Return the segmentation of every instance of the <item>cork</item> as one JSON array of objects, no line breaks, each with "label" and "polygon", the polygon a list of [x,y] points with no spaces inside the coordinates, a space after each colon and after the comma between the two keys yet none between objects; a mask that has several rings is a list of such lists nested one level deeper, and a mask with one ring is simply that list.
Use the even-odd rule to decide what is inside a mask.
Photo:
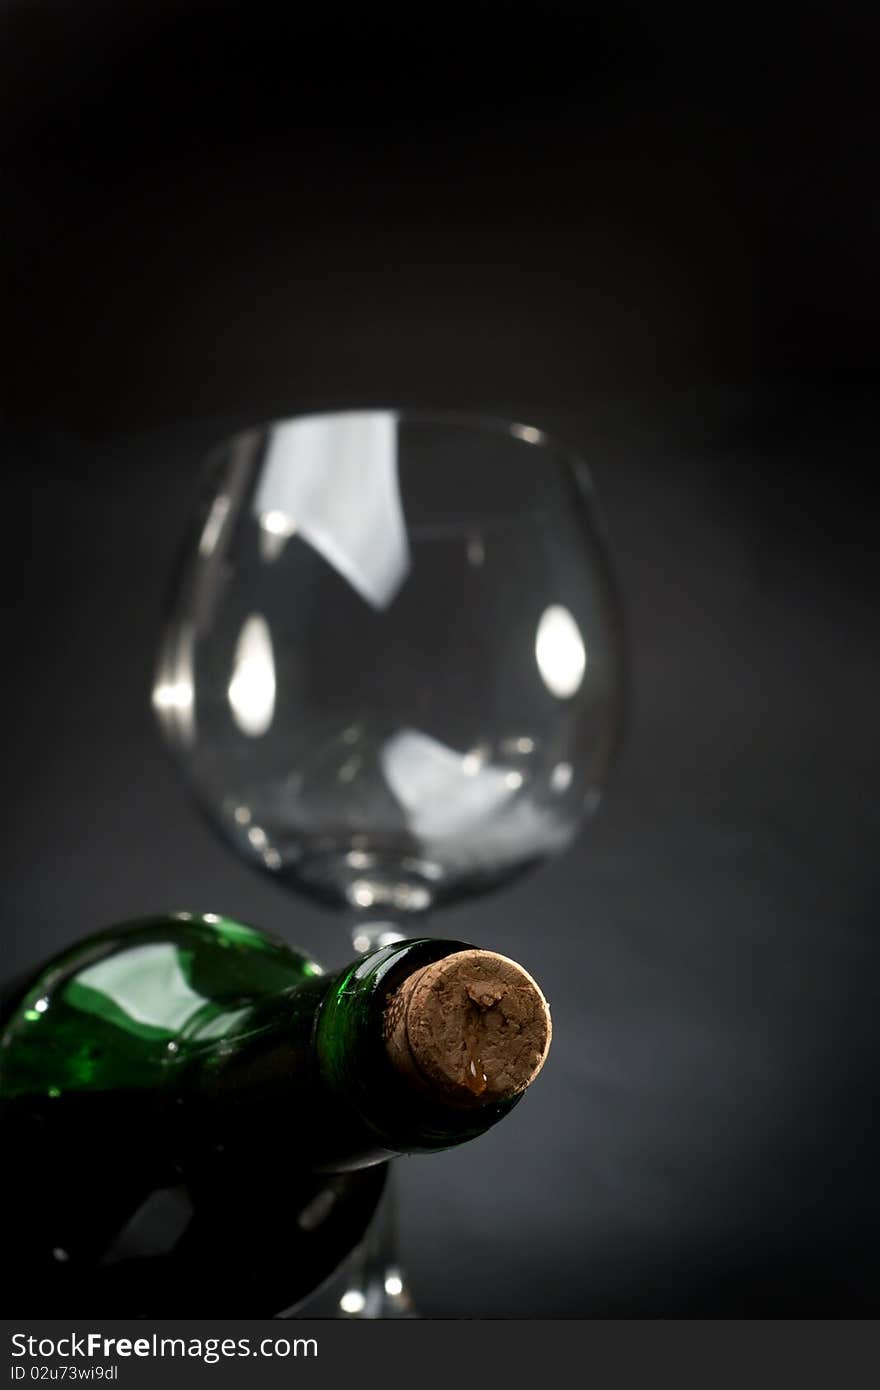
[{"label": "cork", "polygon": [[432,1093],[436,1102],[470,1108],[509,1099],[523,1092],[540,1072],[552,1039],[549,1007],[537,983],[518,963],[490,951],[470,949],[456,952],[411,974],[388,999],[385,1015],[385,1040],[388,1057],[399,1074],[415,1088]]}]

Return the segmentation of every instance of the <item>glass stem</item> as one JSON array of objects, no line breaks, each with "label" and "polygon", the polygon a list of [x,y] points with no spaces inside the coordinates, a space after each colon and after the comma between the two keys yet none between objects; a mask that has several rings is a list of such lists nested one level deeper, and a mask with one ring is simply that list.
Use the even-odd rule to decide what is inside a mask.
[{"label": "glass stem", "polygon": [[[353,1257],[350,1284],[340,1301],[339,1315],[372,1318],[418,1317],[399,1260],[397,1248],[397,1174],[392,1160],[381,1201],[363,1241]],[[422,933],[425,916],[423,912],[398,913],[370,909],[356,915],[351,924],[351,938],[354,949],[359,955]]]},{"label": "glass stem", "polygon": [[391,1318],[410,1318],[419,1316],[416,1311],[400,1266],[397,1250],[397,1175],[392,1161],[383,1195],[372,1222],[352,1261],[347,1286],[339,1301],[338,1316],[370,1319]]}]

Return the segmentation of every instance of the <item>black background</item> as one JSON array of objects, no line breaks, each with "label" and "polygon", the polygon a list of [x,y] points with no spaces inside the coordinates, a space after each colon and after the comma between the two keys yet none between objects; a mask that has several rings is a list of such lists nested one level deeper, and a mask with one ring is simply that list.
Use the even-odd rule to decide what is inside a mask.
[{"label": "black background", "polygon": [[160,752],[147,699],[162,601],[203,449],[230,428],[313,405],[417,402],[509,413],[563,433],[588,454],[604,504],[628,613],[633,656],[631,725],[611,795],[573,853],[513,890],[437,918],[437,931],[500,947],[535,970],[553,1003],[558,1042],[544,1078],[507,1124],[466,1151],[408,1162],[402,1179],[406,1259],[425,1312],[440,1316],[847,1314],[876,1312],[879,1291],[878,1091],[876,499],[877,24],[874,6],[716,7],[698,13],[632,6],[489,14],[447,8],[397,15],[377,7],[86,3],[5,4],[3,74],[7,184],[5,572],[5,958],[12,969],[99,925],[162,907],[222,908],[340,959],[340,925],[240,867],[201,825]]}]

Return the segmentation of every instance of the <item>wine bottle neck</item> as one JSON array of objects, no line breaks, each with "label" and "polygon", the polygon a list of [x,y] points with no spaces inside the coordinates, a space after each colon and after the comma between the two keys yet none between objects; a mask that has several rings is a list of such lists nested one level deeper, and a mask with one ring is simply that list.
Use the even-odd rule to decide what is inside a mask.
[{"label": "wine bottle neck", "polygon": [[524,970],[502,957],[454,942],[424,939],[396,942],[359,959],[335,977],[311,978],[260,1002],[221,1037],[195,1036],[196,1050],[181,1079],[192,1134],[210,1135],[212,1143],[281,1157],[282,1162],[332,1168],[358,1167],[406,1152],[428,1152],[451,1147],[482,1134],[513,1107],[541,1065],[549,1039],[549,1016],[542,994]]},{"label": "wine bottle neck", "polygon": [[[356,962],[330,986],[322,1006],[314,1041],[320,1074],[341,1103],[348,1104],[389,1152],[430,1151],[459,1144],[484,1132],[512,1108],[542,1064],[549,1042],[549,1013],[539,989],[520,967],[504,958],[454,942],[422,939],[395,943]],[[529,1007],[540,1022],[531,1047],[522,1031]],[[484,1017],[507,996],[508,1004],[492,1020],[490,1041]],[[490,1053],[500,1065],[492,1069],[491,1084],[482,1065]]]}]

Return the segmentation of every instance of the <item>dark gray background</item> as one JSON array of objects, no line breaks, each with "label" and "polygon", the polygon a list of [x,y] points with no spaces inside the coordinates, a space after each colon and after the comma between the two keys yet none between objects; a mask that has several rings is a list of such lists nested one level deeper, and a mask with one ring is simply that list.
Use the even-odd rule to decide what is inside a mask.
[{"label": "dark gray background", "polygon": [[342,925],[241,867],[201,824],[160,748],[148,702],[161,606],[204,448],[232,427],[312,405],[415,402],[513,413],[566,436],[590,458],[607,519],[630,624],[634,690],[621,764],[606,802],[572,854],[513,889],[436,918],[437,929],[520,957],[547,987],[557,1035],[545,1076],[506,1124],[463,1151],[402,1163],[404,1255],[423,1310],[437,1316],[860,1314],[876,1312],[880,1278],[876,814],[878,665],[873,332],[876,325],[873,72],[869,10],[802,7],[796,26],[652,17],[625,4],[578,36],[552,17],[499,32],[470,18],[296,17],[267,6],[84,5],[9,6],[7,162],[13,181],[4,525],[6,562],[3,967],[19,967],[103,924],[162,908],[222,909],[340,961]]}]

